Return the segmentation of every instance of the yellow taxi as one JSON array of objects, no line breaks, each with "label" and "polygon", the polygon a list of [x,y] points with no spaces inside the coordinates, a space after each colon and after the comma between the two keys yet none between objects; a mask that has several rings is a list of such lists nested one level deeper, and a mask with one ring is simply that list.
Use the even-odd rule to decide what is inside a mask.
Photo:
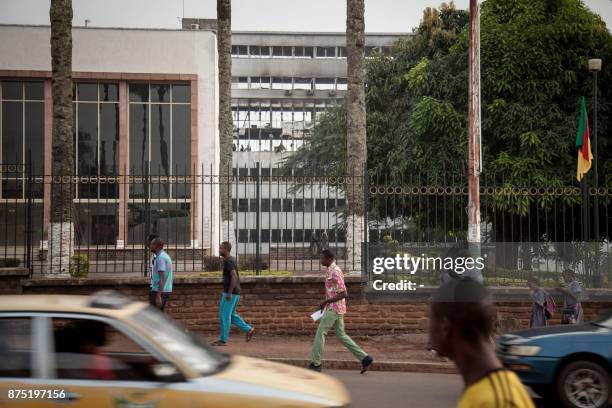
[{"label": "yellow taxi", "polygon": [[214,351],[165,315],[144,303],[136,302],[112,292],[103,292],[91,296],[41,295],[0,296],[0,407],[16,407],[149,408],[214,407],[241,408],[346,407],[350,401],[347,391],[340,382],[328,376],[291,366],[240,356],[231,356]]}]

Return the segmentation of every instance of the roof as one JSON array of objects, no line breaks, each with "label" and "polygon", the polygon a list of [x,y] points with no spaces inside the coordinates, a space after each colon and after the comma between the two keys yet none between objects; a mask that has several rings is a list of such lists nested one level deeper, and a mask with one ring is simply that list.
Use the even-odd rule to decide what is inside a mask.
[{"label": "roof", "polygon": [[102,315],[117,318],[124,318],[147,307],[146,303],[135,301],[131,301],[123,307],[119,308],[101,307],[92,307],[93,296],[59,295],[8,295],[4,296],[0,296],[0,313],[5,312],[45,312],[68,313],[84,313]]}]

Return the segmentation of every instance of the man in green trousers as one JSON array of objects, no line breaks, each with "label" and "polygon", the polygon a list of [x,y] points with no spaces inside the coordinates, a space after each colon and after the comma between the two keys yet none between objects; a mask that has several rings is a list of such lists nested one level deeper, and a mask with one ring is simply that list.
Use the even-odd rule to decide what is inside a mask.
[{"label": "man in green trousers", "polygon": [[343,316],[346,312],[346,302],[347,292],[342,271],[337,265],[334,260],[334,255],[331,251],[326,249],[321,252],[320,261],[322,265],[326,267],[325,294],[326,292],[325,300],[320,304],[320,308],[323,312],[315,337],[312,352],[312,361],[309,368],[315,371],[321,372],[321,358],[325,341],[325,337],[329,330],[333,328],[339,341],[361,362],[362,366],[361,373],[365,373],[370,367],[374,360],[369,356],[345,333]]}]

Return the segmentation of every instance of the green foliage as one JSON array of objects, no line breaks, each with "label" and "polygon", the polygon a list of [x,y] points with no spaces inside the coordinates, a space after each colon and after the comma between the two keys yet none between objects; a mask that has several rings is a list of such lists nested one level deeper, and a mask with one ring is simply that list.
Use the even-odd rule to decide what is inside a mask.
[{"label": "green foliage", "polygon": [[[587,71],[587,60],[595,56],[605,61],[599,76],[599,164],[601,184],[612,188],[612,139],[605,137],[612,129],[612,36],[599,16],[588,10],[580,0],[487,0],[482,3],[481,26],[482,122],[484,173],[503,186],[524,187],[575,187],[575,134],[579,109],[579,98],[584,94],[591,109],[592,74]],[[386,185],[409,185],[415,183],[465,185],[464,173],[467,151],[468,42],[469,16],[466,11],[457,10],[452,2],[437,9],[427,8],[413,38],[398,41],[390,57],[378,55],[366,62],[366,93],[368,148],[368,171],[374,180]],[[345,108],[341,107],[326,114],[315,128],[311,143],[302,148],[287,161],[287,167],[301,167],[316,174],[340,174],[344,171],[346,121]],[[559,198],[550,196],[499,194],[483,201],[502,211],[523,216],[533,208],[551,208]],[[373,217],[406,215],[408,209],[402,199],[386,196],[384,204],[375,197],[370,204]],[[432,208],[411,209],[408,217],[416,226]],[[567,204],[579,203],[580,195],[560,198]],[[458,208],[465,205],[462,199],[446,206]],[[449,180],[448,173],[460,176]]]},{"label": "green foliage", "polygon": [[83,254],[79,255],[75,255],[70,257],[70,267],[69,272],[72,277],[87,277],[89,274],[89,259],[87,255]]},{"label": "green foliage", "polygon": [[[283,270],[261,270],[259,276],[267,276],[280,277],[293,276],[293,273],[291,271]],[[199,273],[199,276],[206,277],[222,277],[222,272],[212,271],[214,272],[203,272]],[[241,277],[250,276],[257,276],[256,270],[240,270],[239,273]]]}]

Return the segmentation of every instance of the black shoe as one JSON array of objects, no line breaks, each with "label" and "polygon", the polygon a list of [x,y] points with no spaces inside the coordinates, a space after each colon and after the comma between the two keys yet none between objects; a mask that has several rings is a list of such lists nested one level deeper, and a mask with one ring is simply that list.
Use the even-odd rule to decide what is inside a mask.
[{"label": "black shoe", "polygon": [[373,359],[369,356],[367,356],[362,360],[361,365],[362,363],[362,368],[360,373],[363,374],[368,370],[373,362]]},{"label": "black shoe", "polygon": [[322,372],[322,368],[321,365],[316,365],[313,363],[312,362],[308,368],[309,369],[318,372]]},{"label": "black shoe", "polygon": [[210,344],[212,346],[226,346],[227,344],[227,343],[220,340],[215,341]]}]

